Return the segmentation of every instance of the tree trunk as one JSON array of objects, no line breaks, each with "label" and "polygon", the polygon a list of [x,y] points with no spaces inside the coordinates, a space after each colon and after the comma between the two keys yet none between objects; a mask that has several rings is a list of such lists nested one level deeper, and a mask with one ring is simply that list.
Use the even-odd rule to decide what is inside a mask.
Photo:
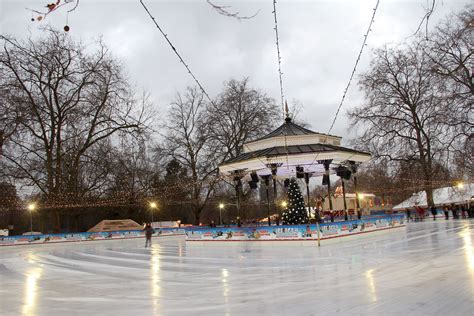
[{"label": "tree trunk", "polygon": [[426,194],[427,204],[429,208],[435,206],[433,192],[433,188],[430,186],[426,186],[425,189]]},{"label": "tree trunk", "polygon": [[193,212],[195,216],[195,225],[199,226],[200,224],[200,212],[198,208],[195,208],[194,212]]},{"label": "tree trunk", "polygon": [[56,233],[60,233],[61,226],[60,213],[58,209],[56,209],[55,211],[54,209],[55,221],[55,225],[54,232]]}]

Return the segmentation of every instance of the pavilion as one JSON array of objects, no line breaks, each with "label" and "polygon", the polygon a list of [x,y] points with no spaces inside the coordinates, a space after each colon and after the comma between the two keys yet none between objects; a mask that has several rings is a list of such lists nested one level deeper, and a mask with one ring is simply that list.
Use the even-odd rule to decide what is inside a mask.
[{"label": "pavilion", "polygon": [[[243,145],[243,153],[224,162],[219,165],[219,171],[221,175],[231,177],[235,183],[238,217],[240,216],[240,193],[242,189],[242,180],[247,180],[251,188],[256,188],[260,178],[266,186],[267,194],[268,213],[270,213],[270,203],[268,191],[271,179],[273,182],[274,198],[277,194],[276,181],[280,179],[286,179],[291,177],[304,178],[306,183],[308,199],[309,204],[309,179],[313,176],[323,176],[323,184],[327,185],[329,193],[331,186],[329,174],[334,172],[343,179],[349,180],[353,174],[354,183],[356,186],[356,179],[355,175],[358,165],[369,160],[372,156],[368,153],[340,146],[342,137],[315,132],[293,123],[288,114],[284,123],[275,130],[264,136]],[[332,210],[332,203],[330,198],[330,206]]]}]

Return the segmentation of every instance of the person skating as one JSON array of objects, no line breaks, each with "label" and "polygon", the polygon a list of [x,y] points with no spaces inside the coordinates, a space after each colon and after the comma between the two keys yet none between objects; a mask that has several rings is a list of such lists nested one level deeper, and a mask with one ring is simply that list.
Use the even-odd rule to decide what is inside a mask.
[{"label": "person skating", "polygon": [[446,204],[443,208],[443,211],[445,215],[445,219],[448,220],[449,218],[449,210],[447,205]]},{"label": "person skating", "polygon": [[464,204],[460,206],[461,210],[461,216],[463,219],[467,218],[467,210]]},{"label": "person skating", "polygon": [[147,223],[144,229],[143,229],[145,232],[146,241],[145,244],[145,249],[148,246],[152,247],[151,246],[151,238],[154,231],[151,225],[151,223]]},{"label": "person skating", "polygon": [[434,222],[436,220],[436,216],[437,210],[436,212],[436,207],[432,206],[431,208],[431,212],[433,217]]},{"label": "person skating", "polygon": [[457,206],[453,203],[451,206],[451,210],[453,215],[453,219],[458,219],[458,217]]}]

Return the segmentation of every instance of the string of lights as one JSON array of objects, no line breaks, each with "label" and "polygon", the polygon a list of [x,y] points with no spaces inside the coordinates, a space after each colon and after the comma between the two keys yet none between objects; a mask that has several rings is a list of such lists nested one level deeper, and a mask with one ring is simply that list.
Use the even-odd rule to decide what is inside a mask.
[{"label": "string of lights", "polygon": [[365,47],[367,46],[366,43],[373,24],[374,23],[374,19],[378,8],[380,0],[377,0],[375,7],[373,10],[373,14],[372,14],[370,22],[366,32],[364,36],[363,42],[360,49],[355,63],[348,82],[345,88],[339,105],[336,112],[335,116],[329,129],[327,134],[329,135],[331,132],[338,117],[340,110],[341,109],[352,82],[352,80],[355,74],[363,52]]},{"label": "string of lights", "polygon": [[278,25],[277,18],[276,4],[277,0],[273,0],[273,8],[274,22],[275,28],[274,26],[276,40],[276,44],[278,61],[278,65],[279,81],[280,85],[281,103],[282,107],[283,119],[285,119],[285,113],[284,96],[283,83],[282,76],[283,74],[281,70],[281,57],[279,41]]},{"label": "string of lights", "polygon": [[159,31],[164,37],[171,48],[178,58],[181,63],[183,64],[186,69],[188,73],[193,79],[196,83],[202,92],[211,103],[214,104],[214,102],[204,88],[200,82],[191,70],[187,63],[184,60],[170,40],[168,36],[159,25],[156,20],[154,16],[151,13],[143,1],[144,0],[140,0],[140,2],[143,7]]},{"label": "string of lights", "polygon": [[[50,197],[46,200],[36,199],[41,209],[45,209],[64,208],[64,209],[75,208],[108,207],[116,206],[145,205],[150,201],[162,201],[167,205],[188,205],[196,203],[192,199],[180,200],[174,200],[176,195],[187,194],[186,190],[191,188],[198,182],[182,181],[173,185],[163,186],[158,192],[146,191],[116,191],[104,194],[110,195],[106,197],[96,197],[90,196],[80,197],[76,196],[72,193],[66,193],[60,194],[55,197]],[[363,189],[372,193],[389,194],[397,193],[416,192],[426,188],[430,188],[435,189],[448,186],[459,185],[459,181],[449,180],[432,180],[425,184],[422,189],[419,183],[412,178],[396,178],[409,183],[407,185],[399,186],[395,188],[382,188],[379,186],[373,186],[365,184],[362,185]],[[24,208],[24,202],[17,198],[13,197],[2,197],[0,203],[3,207],[0,210],[7,208],[20,209]],[[226,177],[219,176],[213,181],[222,180]],[[203,181],[198,184],[205,184]]]},{"label": "string of lights", "polygon": [[[279,41],[278,25],[276,5],[277,1],[273,0],[273,6],[274,24],[275,36],[276,40],[276,44],[278,63],[278,68],[280,88],[281,99],[283,119],[285,120],[288,115],[288,109],[287,105],[284,101],[284,96],[283,83],[282,76],[283,74],[281,70],[281,55]],[[284,146],[286,153],[286,166],[289,170],[289,155],[287,147],[287,138],[285,132],[284,137]]]},{"label": "string of lights", "polygon": [[[367,41],[369,34],[372,30],[372,26],[374,22],[375,17],[380,1],[381,0],[377,0],[375,7],[373,8],[373,12],[366,33],[364,34],[364,38],[360,49],[353,68],[348,82],[343,92],[343,94],[333,120],[328,131],[323,140],[323,144],[326,143],[327,139],[331,132],[334,126],[339,114],[345,100],[347,94],[351,85],[353,78],[355,74],[363,52],[365,47],[367,46]],[[315,157],[311,164],[314,164],[318,157],[319,152]]]}]

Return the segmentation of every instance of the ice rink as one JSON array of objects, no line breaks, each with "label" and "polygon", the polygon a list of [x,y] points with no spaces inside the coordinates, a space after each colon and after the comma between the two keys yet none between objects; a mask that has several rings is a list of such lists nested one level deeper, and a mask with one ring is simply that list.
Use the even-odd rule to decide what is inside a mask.
[{"label": "ice rink", "polygon": [[274,244],[269,242],[188,244],[180,237],[154,238],[152,249],[144,249],[144,239],[56,244],[49,245],[0,247],[0,315],[268,315],[389,315],[474,315],[474,220],[434,221],[408,223],[407,228],[395,229],[382,235],[370,236],[317,247],[302,247],[295,244]]}]

